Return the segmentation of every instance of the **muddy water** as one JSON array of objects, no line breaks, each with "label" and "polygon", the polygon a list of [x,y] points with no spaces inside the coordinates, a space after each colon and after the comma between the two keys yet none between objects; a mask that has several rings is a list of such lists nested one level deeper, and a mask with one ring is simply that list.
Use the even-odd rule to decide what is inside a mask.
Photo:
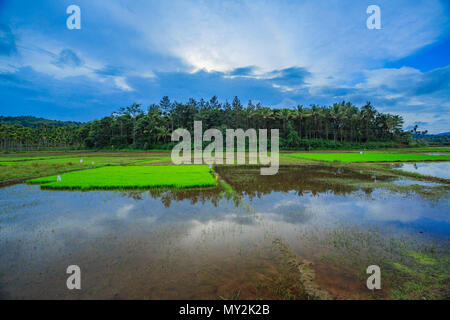
[{"label": "muddy water", "polygon": [[[309,166],[311,167],[282,168],[277,176],[260,176],[258,168],[218,168],[218,174],[235,189],[232,196],[217,189],[177,192],[173,191],[129,192],[100,191],[90,192],[43,191],[37,186],[18,185],[0,189],[0,297],[5,299],[233,299],[380,298],[391,298],[397,286],[401,286],[392,265],[397,262],[407,265],[412,262],[402,255],[406,249],[415,251],[432,248],[433,260],[448,262],[450,227],[448,193],[437,199],[429,200],[418,193],[401,193],[377,187],[376,183],[389,183],[398,178],[379,176],[345,168]],[[386,272],[382,290],[374,294],[366,288],[365,268],[371,264],[381,265]],[[66,286],[66,267],[78,264],[82,273],[82,290],[69,291]],[[434,293],[438,297],[448,295],[446,286]],[[314,279],[314,283],[305,285],[305,273]],[[431,272],[440,273],[434,264]]]}]

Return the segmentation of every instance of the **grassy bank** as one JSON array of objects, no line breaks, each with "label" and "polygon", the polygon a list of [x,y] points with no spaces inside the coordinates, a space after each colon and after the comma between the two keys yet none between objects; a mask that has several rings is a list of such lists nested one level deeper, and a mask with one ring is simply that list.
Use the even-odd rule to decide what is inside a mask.
[{"label": "grassy bank", "polygon": [[60,175],[62,181],[57,181],[57,176],[52,176],[28,180],[27,183],[34,184],[40,184],[43,189],[79,189],[83,190],[102,189],[130,189],[153,188],[180,188],[201,187],[216,186],[216,181],[210,172],[208,166],[201,165],[197,166],[116,166],[71,172]]}]

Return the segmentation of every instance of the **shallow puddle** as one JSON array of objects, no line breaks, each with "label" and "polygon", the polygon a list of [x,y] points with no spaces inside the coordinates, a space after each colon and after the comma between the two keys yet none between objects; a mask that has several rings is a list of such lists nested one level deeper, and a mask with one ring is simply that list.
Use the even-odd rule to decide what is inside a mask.
[{"label": "shallow puddle", "polygon": [[[423,270],[407,252],[425,252],[435,264],[425,271],[437,277],[448,277],[449,251],[450,224],[448,195],[429,201],[415,193],[398,193],[380,188],[358,187],[358,182],[373,182],[373,174],[332,166],[281,167],[278,176],[259,176],[259,168],[237,167],[223,167],[216,170],[234,190],[233,196],[218,189],[178,191],[95,191],[89,192],[43,191],[37,186],[17,185],[0,189],[0,298],[31,299],[260,299],[353,298],[404,298],[399,294],[407,294],[403,281],[419,281],[412,275],[396,273],[396,263],[410,270]],[[380,265],[383,271],[383,289],[376,293],[367,289],[365,269],[370,264]],[[82,273],[82,290],[68,291],[66,268],[70,265],[79,265]],[[427,298],[448,296],[448,284],[444,282],[437,291],[426,291]],[[389,183],[395,181],[392,177],[377,176],[378,181]],[[314,278],[313,283],[305,285],[305,278]]]},{"label": "shallow puddle", "polygon": [[416,180],[406,179],[402,179],[404,180],[397,180],[393,182],[393,184],[401,186],[411,186],[416,185],[428,187],[433,187],[442,186],[442,184],[437,183],[433,182]]},{"label": "shallow puddle", "polygon": [[397,164],[393,165],[393,168],[398,169],[405,171],[412,172],[435,177],[447,179],[450,179],[450,162],[426,162],[422,163],[405,163]]}]

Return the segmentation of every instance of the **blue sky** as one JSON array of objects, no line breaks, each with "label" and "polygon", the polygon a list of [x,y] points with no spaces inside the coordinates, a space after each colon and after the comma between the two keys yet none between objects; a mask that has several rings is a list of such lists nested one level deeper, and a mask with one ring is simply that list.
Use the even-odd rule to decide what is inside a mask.
[{"label": "blue sky", "polygon": [[[157,102],[166,94],[173,100],[186,101],[191,97],[208,99],[215,94],[222,101],[231,101],[236,94],[245,103],[250,100],[274,107],[292,107],[298,104],[308,105],[313,103],[326,105],[345,100],[360,106],[369,100],[378,110],[403,115],[407,127],[416,123],[433,133],[450,131],[450,8],[446,0],[365,1],[361,0],[297,1],[236,1],[194,0],[190,1],[96,0],[46,1],[0,0],[0,115],[32,115],[54,119],[84,121],[97,119],[134,102],[146,105]],[[68,30],[66,26],[66,9],[71,3],[81,7],[81,30]],[[366,7],[376,3],[381,9],[381,30],[369,30],[366,26]]]}]

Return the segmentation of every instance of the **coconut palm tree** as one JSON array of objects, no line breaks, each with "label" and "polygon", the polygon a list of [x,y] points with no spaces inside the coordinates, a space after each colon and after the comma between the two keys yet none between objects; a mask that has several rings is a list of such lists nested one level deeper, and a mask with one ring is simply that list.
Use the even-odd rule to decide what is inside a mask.
[{"label": "coconut palm tree", "polygon": [[287,122],[292,116],[291,110],[287,109],[282,109],[278,112],[278,116],[282,119],[283,127],[283,132],[286,136],[286,124]]},{"label": "coconut palm tree", "polygon": [[267,107],[263,107],[258,110],[258,112],[259,116],[263,119],[264,127],[265,129],[269,129],[269,122],[274,119],[274,114],[273,110]]},{"label": "coconut palm tree", "polygon": [[304,118],[306,114],[306,110],[304,110],[302,105],[298,105],[296,108],[295,112],[295,116],[298,121],[299,130],[298,133],[300,138],[302,138],[302,126],[303,118]]},{"label": "coconut palm tree", "polygon": [[374,118],[377,112],[376,111],[373,107],[370,102],[367,102],[361,109],[362,118],[365,124],[365,142],[369,141],[369,130],[371,126],[371,124],[374,120]]}]

